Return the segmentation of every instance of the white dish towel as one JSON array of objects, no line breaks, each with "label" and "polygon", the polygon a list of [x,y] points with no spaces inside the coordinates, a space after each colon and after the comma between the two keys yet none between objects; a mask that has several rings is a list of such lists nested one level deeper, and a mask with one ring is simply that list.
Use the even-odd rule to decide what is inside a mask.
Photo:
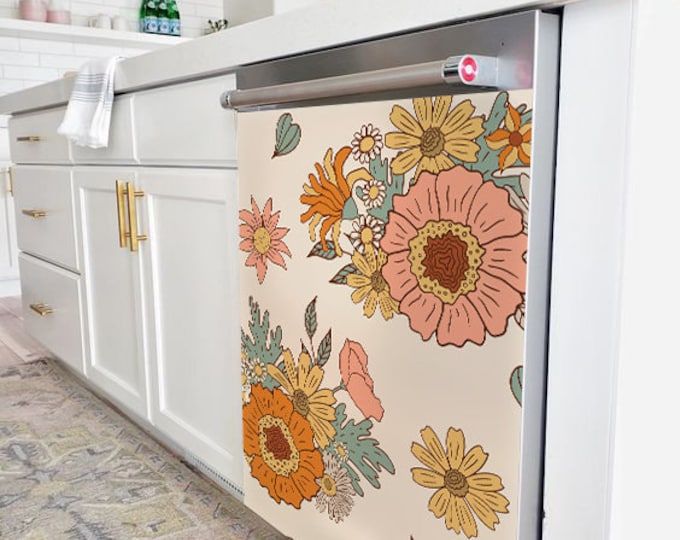
[{"label": "white dish towel", "polygon": [[87,62],[78,72],[62,124],[58,127],[58,132],[68,138],[76,145],[92,148],[104,148],[108,146],[111,116],[114,94],[114,83],[116,67],[122,57],[113,57],[106,59],[97,59]]}]

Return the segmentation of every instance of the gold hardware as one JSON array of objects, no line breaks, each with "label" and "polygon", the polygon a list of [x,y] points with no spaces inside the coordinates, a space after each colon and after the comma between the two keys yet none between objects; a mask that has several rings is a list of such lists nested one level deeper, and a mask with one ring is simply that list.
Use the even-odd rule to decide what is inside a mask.
[{"label": "gold hardware", "polygon": [[8,193],[12,196],[14,196],[13,186],[14,184],[14,174],[13,167],[9,166],[6,170],[8,179]]},{"label": "gold hardware", "polygon": [[29,216],[35,219],[38,219],[43,218],[47,216],[47,211],[43,210],[33,209],[22,209],[22,214]]},{"label": "gold hardware", "polygon": [[134,185],[130,182],[128,182],[126,192],[127,197],[128,223],[130,232],[126,234],[130,239],[130,251],[134,252],[138,251],[139,241],[143,241],[148,239],[147,235],[137,233],[138,226],[136,204],[136,198],[140,198],[144,196],[144,192],[135,190]]},{"label": "gold hardware", "polygon": [[42,303],[36,304],[30,304],[30,309],[42,317],[46,317],[54,312],[53,308],[47,305]]},{"label": "gold hardware", "polygon": [[126,229],[125,202],[125,198],[127,191],[125,185],[122,181],[116,180],[117,207],[119,236],[119,244],[121,248],[126,248],[128,245],[128,240],[129,234]]},{"label": "gold hardware", "polygon": [[39,142],[43,139],[39,136],[20,136],[15,139],[19,142]]}]

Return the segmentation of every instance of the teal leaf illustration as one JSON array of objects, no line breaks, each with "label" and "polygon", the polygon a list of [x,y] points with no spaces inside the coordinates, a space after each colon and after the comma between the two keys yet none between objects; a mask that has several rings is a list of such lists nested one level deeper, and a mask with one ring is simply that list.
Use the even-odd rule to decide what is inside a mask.
[{"label": "teal leaf illustration", "polygon": [[327,242],[328,249],[324,250],[320,241],[314,245],[312,249],[308,255],[308,257],[319,257],[328,260],[332,260],[338,257],[337,253],[334,246],[332,242]]},{"label": "teal leaf illustration", "polygon": [[517,401],[520,406],[522,405],[523,383],[523,366],[519,366],[514,369],[510,377],[510,387],[513,395]]},{"label": "teal leaf illustration", "polygon": [[342,219],[345,220],[352,220],[358,217],[359,215],[358,209],[356,203],[353,198],[349,198],[345,203],[343,208]]},{"label": "teal leaf illustration", "polygon": [[316,306],[316,298],[314,298],[308,305],[305,312],[304,322],[306,331],[308,336],[311,340],[316,332],[318,325],[317,321]]},{"label": "teal leaf illustration", "polygon": [[333,425],[336,430],[335,442],[344,444],[348,451],[347,461],[343,464],[349,475],[355,492],[362,497],[364,492],[359,483],[360,479],[357,472],[361,474],[374,488],[380,489],[379,473],[384,470],[391,474],[395,474],[395,467],[391,459],[379,446],[379,442],[370,436],[373,425],[371,419],[365,419],[357,424],[352,418],[348,420],[345,411],[346,407],[344,403],[340,403],[336,408],[336,418]]},{"label": "teal leaf illustration", "polygon": [[[250,334],[249,336],[241,327],[241,343],[247,354],[250,359],[258,359],[266,365],[271,364],[275,364],[282,352],[282,330],[280,326],[276,326],[276,330],[270,330],[270,319],[269,312],[265,310],[263,315],[258,304],[250,296],[249,301],[251,319],[248,323]],[[267,375],[263,383],[264,387],[271,390],[279,386],[279,385],[274,379]]]},{"label": "teal leaf illustration", "polygon": [[332,334],[330,328],[319,345],[317,353],[317,357],[316,361],[319,366],[324,366],[329,359],[332,351]]},{"label": "teal leaf illustration", "polygon": [[350,263],[345,266],[341,269],[336,274],[330,281],[330,283],[346,285],[347,283],[347,277],[351,274],[355,274],[359,272],[355,265]]},{"label": "teal leaf illustration", "polygon": [[[389,212],[393,207],[393,196],[399,194],[403,194],[405,175],[392,175],[391,182],[387,182],[391,173],[387,159],[382,160],[381,156],[379,155],[369,161],[369,171],[373,178],[385,184],[386,190],[384,202],[380,206],[371,209],[367,212],[374,217],[384,222],[387,222]],[[359,186],[356,191],[360,197],[363,195],[363,189]]]},{"label": "teal leaf illustration", "polygon": [[271,159],[291,153],[300,143],[302,133],[299,125],[293,122],[291,113],[286,113],[281,115],[277,123],[276,130],[276,138],[275,149]]}]

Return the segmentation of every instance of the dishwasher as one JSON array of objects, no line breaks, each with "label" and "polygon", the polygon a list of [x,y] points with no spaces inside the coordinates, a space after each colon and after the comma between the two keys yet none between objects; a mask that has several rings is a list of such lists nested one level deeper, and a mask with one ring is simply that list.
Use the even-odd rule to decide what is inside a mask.
[{"label": "dishwasher", "polygon": [[238,112],[240,313],[245,504],[289,536],[299,540],[487,538],[533,540],[541,537],[553,185],[560,18],[555,13],[530,11],[428,29],[246,66],[237,71],[237,89],[223,93],[222,105]]}]

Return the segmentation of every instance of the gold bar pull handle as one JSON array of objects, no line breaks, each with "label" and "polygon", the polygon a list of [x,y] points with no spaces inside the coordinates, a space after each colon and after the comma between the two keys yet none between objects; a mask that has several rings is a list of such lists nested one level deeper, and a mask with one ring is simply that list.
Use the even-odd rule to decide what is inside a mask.
[{"label": "gold bar pull handle", "polygon": [[35,142],[39,142],[43,139],[39,136],[35,135],[31,135],[29,136],[20,136],[16,138],[17,142],[29,142],[33,143]]},{"label": "gold bar pull handle", "polygon": [[117,212],[118,218],[118,222],[119,244],[121,248],[126,248],[128,245],[128,240],[129,234],[126,229],[125,198],[127,191],[124,182],[116,179]]},{"label": "gold bar pull handle", "polygon": [[43,218],[47,216],[47,212],[46,210],[34,209],[22,209],[22,214],[31,217],[35,219],[38,219]]},{"label": "gold bar pull handle", "polygon": [[140,242],[148,239],[147,235],[138,233],[138,225],[136,205],[136,198],[140,198],[144,196],[144,192],[135,190],[134,186],[131,182],[127,182],[127,203],[129,232],[130,244],[130,251],[134,252],[138,251]]},{"label": "gold bar pull handle", "polygon": [[42,303],[37,303],[35,304],[30,304],[30,309],[36,313],[41,317],[45,317],[53,313],[54,313],[54,309],[46,304]]},{"label": "gold bar pull handle", "polygon": [[7,176],[8,181],[7,192],[8,192],[10,196],[14,196],[14,176],[13,167],[11,166],[4,169],[4,171]]}]

